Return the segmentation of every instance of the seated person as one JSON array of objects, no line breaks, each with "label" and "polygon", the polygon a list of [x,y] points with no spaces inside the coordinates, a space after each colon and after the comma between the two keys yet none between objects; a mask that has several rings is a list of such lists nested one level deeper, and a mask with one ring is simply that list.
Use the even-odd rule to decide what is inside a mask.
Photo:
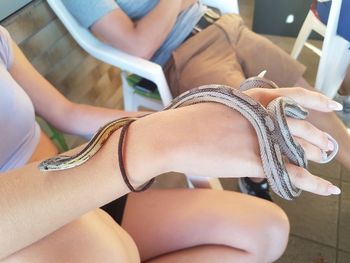
[{"label": "seated person", "polygon": [[[273,203],[238,193],[205,189],[153,189],[140,193],[132,193],[123,180],[119,167],[117,146],[121,131],[114,132],[96,155],[81,166],[61,171],[45,172],[38,170],[38,161],[57,154],[56,148],[35,122],[35,112],[64,132],[80,135],[90,135],[107,122],[120,117],[140,114],[76,104],[67,100],[36,71],[11,39],[7,31],[0,25],[0,118],[1,124],[0,143],[0,261],[5,263],[12,262],[150,262],[189,262],[222,262],[272,262],[281,256],[287,244],[289,231],[288,219],[282,210]],[[205,176],[209,173],[218,177],[239,177],[244,176],[263,177],[256,135],[249,122],[237,112],[216,103],[205,103],[152,114],[137,120],[130,126],[126,140],[124,159],[129,180],[135,187],[164,172],[177,171]],[[284,95],[293,98],[304,107],[327,112],[337,108],[338,104],[317,93],[294,88],[273,90],[253,89],[246,93],[265,104],[276,97]],[[327,135],[305,121],[294,121],[289,124],[293,134],[303,145],[308,159],[318,161],[322,160],[321,151],[329,149]],[[288,164],[288,170],[294,184],[299,188],[322,195],[340,194],[340,190],[329,182],[310,174],[304,169]],[[120,198],[128,193],[122,220],[117,224],[104,212],[98,208],[113,200]],[[213,160],[207,155],[208,151],[219,159]],[[155,131],[161,131],[159,136],[154,136]]]},{"label": "seated person", "polygon": [[[192,31],[207,9],[197,0],[178,0],[174,1],[158,0],[91,0],[87,1],[69,0],[62,0],[67,8],[84,27],[88,28],[99,38],[117,48],[136,56],[151,60],[163,66],[169,84],[174,97],[193,87],[208,84],[224,84],[238,89],[240,84],[245,78],[255,76],[265,69],[268,71],[266,77],[277,83],[280,87],[299,86],[309,89],[314,90],[302,77],[305,67],[291,58],[288,54],[266,39],[254,33],[245,27],[241,18],[237,15],[224,15],[212,25],[193,35]],[[309,116],[310,122],[330,134],[341,143],[338,159],[346,168],[350,170],[350,137],[344,125],[334,113],[322,115],[313,110]],[[246,179],[239,180],[240,191],[271,200],[266,180]]]}]

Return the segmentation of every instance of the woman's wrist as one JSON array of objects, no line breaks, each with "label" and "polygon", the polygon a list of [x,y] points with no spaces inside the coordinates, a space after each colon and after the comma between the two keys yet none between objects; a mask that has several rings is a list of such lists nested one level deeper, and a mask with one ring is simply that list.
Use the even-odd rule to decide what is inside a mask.
[{"label": "woman's wrist", "polygon": [[127,175],[131,183],[135,188],[147,182],[158,175],[168,171],[167,166],[169,158],[168,155],[170,151],[164,151],[165,147],[164,146],[163,137],[158,133],[163,133],[163,130],[159,130],[159,123],[155,123],[153,116],[147,116],[132,123],[130,126],[124,142],[124,163]]}]

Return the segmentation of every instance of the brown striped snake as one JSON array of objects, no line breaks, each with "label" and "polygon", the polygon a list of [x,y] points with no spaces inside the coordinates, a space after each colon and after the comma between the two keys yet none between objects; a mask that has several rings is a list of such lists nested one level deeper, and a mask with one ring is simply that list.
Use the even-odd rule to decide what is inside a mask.
[{"label": "brown striped snake", "polygon": [[[290,99],[285,97],[279,97],[270,102],[266,108],[259,103],[240,91],[221,85],[207,85],[195,89],[189,90],[173,100],[164,110],[172,109],[200,103],[209,102],[221,103],[241,113],[252,125],[256,131],[259,143],[261,158],[265,175],[273,191],[284,199],[291,200],[299,196],[302,191],[293,185],[285,167],[285,160],[301,167],[307,168],[307,160],[303,149],[293,138],[287,125],[286,116],[298,119],[305,119],[307,115],[307,111]],[[62,155],[46,160],[39,164],[39,170],[48,171],[68,169],[82,164],[88,160],[101,148],[112,133],[122,127],[125,123],[134,118],[121,118],[107,124],[98,131],[83,150],[77,154],[72,156],[66,156]],[[248,79],[242,83],[241,90],[245,90],[258,87],[265,88],[277,88],[276,84],[264,78],[260,76]],[[334,144],[334,150],[330,153],[324,153],[324,163],[329,162],[336,154],[338,150],[338,143],[329,135],[329,140]]]}]

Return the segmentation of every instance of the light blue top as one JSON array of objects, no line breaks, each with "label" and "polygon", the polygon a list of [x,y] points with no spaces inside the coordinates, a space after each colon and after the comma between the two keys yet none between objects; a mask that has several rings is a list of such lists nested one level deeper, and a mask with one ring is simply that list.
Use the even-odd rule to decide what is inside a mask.
[{"label": "light blue top", "polygon": [[8,70],[11,66],[13,61],[13,55],[11,45],[11,39],[6,29],[0,26],[0,121],[1,125],[0,130],[0,172],[4,172],[11,169],[24,165],[32,155],[39,142],[40,136],[40,129],[35,120],[35,114],[33,104],[28,96],[12,77]]},{"label": "light blue top", "polygon": [[[63,0],[63,2],[67,8],[73,15],[84,27],[88,28],[105,15],[115,9],[120,8],[133,20],[138,20],[150,12],[159,2],[159,0]],[[172,52],[186,39],[205,11],[206,7],[199,3],[193,5],[179,15],[173,28],[160,48],[156,52],[151,60],[161,65],[164,65],[170,57]]]}]

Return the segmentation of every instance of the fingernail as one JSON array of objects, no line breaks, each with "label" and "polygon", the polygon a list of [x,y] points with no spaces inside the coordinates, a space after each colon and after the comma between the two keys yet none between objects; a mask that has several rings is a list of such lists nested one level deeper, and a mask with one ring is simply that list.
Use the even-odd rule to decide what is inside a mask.
[{"label": "fingernail", "polygon": [[333,110],[337,111],[341,111],[343,109],[343,105],[337,102],[338,101],[330,100],[328,104],[328,107]]},{"label": "fingernail", "polygon": [[327,161],[328,155],[326,151],[322,150],[321,151],[321,163],[323,163]]},{"label": "fingernail", "polygon": [[335,195],[339,195],[341,192],[340,188],[336,187],[338,186],[332,185],[330,187],[329,185],[328,191],[329,193]]},{"label": "fingernail", "polygon": [[332,141],[328,140],[328,149],[331,151],[335,150],[334,149],[334,145]]}]

